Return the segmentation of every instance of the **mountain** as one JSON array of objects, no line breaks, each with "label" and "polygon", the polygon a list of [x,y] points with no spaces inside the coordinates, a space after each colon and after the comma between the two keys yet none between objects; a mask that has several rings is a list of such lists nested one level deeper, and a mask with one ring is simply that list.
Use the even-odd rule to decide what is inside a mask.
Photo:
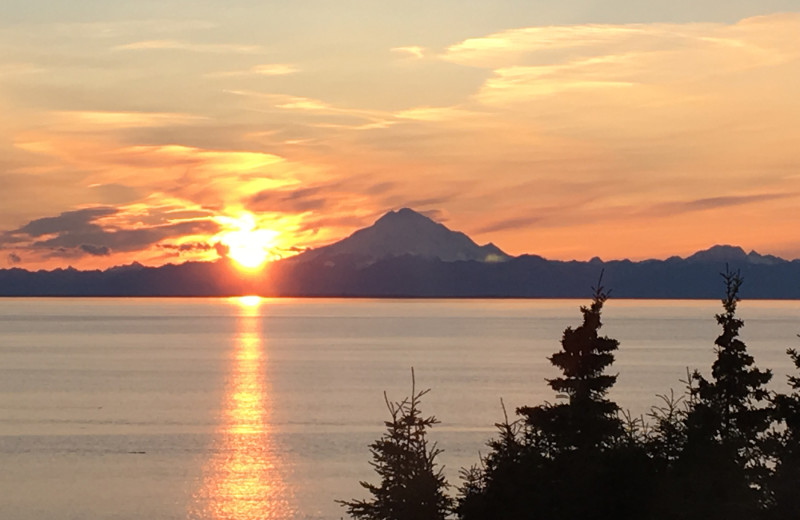
[{"label": "mountain", "polygon": [[0,296],[227,296],[258,294],[265,296],[330,297],[437,297],[587,298],[602,272],[604,286],[612,290],[614,298],[719,298],[723,292],[719,273],[727,269],[740,270],[745,282],[740,293],[745,298],[782,299],[800,299],[800,260],[790,261],[728,245],[717,245],[689,256],[637,262],[626,260],[555,261],[533,255],[509,256],[492,244],[479,246],[468,237],[409,209],[386,213],[370,227],[355,232],[341,241],[269,265],[260,273],[243,273],[227,260],[147,267],[137,263],[105,270],[81,271],[72,268],[32,272],[20,268],[0,269]]},{"label": "mountain", "polygon": [[716,245],[706,250],[700,251],[686,258],[687,262],[700,262],[729,263],[733,262],[742,263],[755,264],[774,265],[787,262],[787,260],[771,255],[762,255],[752,250],[747,254],[741,247],[726,245]]},{"label": "mountain", "polygon": [[357,262],[361,265],[369,265],[378,260],[408,255],[426,258],[435,258],[445,262],[464,261],[493,262],[507,260],[511,257],[491,243],[479,246],[464,233],[453,231],[423,215],[408,208],[386,213],[371,226],[357,231],[345,239],[330,245],[308,251],[293,258],[294,263],[322,259],[329,262],[346,259]]}]

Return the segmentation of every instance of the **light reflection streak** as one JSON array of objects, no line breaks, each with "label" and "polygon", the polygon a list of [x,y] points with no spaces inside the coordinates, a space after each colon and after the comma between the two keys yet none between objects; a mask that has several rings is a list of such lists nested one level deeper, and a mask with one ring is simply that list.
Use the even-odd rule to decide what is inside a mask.
[{"label": "light reflection streak", "polygon": [[205,466],[202,486],[195,496],[189,515],[190,520],[283,520],[293,518],[289,497],[290,491],[283,481],[281,473],[285,465],[275,447],[270,424],[270,413],[272,406],[266,374],[266,356],[261,337],[260,300],[256,296],[231,300],[238,304],[239,316],[230,374],[225,394],[214,454]]}]

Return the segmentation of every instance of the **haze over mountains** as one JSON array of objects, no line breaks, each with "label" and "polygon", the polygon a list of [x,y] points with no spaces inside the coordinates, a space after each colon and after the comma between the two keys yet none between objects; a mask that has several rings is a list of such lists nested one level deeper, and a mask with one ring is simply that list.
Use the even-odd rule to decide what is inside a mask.
[{"label": "haze over mountains", "polygon": [[491,243],[481,246],[462,233],[451,230],[412,210],[405,208],[385,215],[371,226],[357,231],[341,241],[268,265],[262,272],[251,274],[240,272],[228,260],[150,267],[134,264],[98,271],[79,271],[72,269],[31,272],[17,268],[0,270],[0,296],[220,296],[256,294],[268,296],[460,297],[587,297],[603,271],[605,284],[617,298],[716,298],[721,295],[720,272],[728,268],[741,270],[745,280],[742,292],[744,298],[800,298],[800,262],[746,251],[739,247],[719,245],[687,257],[635,262],[628,260],[553,261],[534,255],[509,256]]}]

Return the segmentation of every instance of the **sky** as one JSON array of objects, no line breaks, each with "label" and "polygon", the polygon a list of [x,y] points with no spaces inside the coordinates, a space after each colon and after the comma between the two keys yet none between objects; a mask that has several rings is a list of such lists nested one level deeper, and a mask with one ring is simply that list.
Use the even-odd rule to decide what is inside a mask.
[{"label": "sky", "polygon": [[719,243],[800,259],[800,44],[800,0],[640,0],[358,1],[172,0],[125,2],[98,0],[6,0],[0,10],[0,267],[99,269],[137,261],[148,265],[217,259],[235,247],[234,240],[261,240],[273,259],[343,238],[389,211],[409,206],[482,243],[492,242],[510,254],[534,253],[552,259],[639,259],[684,256]]}]

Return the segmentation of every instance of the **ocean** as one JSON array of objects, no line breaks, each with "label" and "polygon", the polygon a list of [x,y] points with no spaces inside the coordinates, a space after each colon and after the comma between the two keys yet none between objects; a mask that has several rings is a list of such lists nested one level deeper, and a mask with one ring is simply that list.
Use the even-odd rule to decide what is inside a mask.
[{"label": "ocean", "polygon": [[[501,398],[512,420],[515,408],[558,399],[545,380],[558,374],[545,358],[557,350],[564,328],[581,324],[580,300],[412,300],[232,298],[228,299],[0,298],[0,519],[62,519],[306,519],[335,520],[346,515],[335,499],[365,498],[359,480],[376,482],[367,445],[382,434],[388,414],[383,396],[399,401],[411,392],[413,366],[417,389],[431,388],[422,403],[422,412],[440,419],[430,436],[445,451],[439,458],[452,485],[459,485],[459,469],[477,463],[503,414]],[[722,309],[718,301],[610,300],[604,308],[602,332],[621,341],[611,372],[620,375],[610,397],[635,416],[645,415],[661,394],[682,394],[688,368],[709,374],[718,327],[713,316]],[[741,334],[759,367],[774,370],[773,389],[784,390],[791,367],[785,348],[800,346],[800,301],[743,301],[738,315],[746,321]]]}]

